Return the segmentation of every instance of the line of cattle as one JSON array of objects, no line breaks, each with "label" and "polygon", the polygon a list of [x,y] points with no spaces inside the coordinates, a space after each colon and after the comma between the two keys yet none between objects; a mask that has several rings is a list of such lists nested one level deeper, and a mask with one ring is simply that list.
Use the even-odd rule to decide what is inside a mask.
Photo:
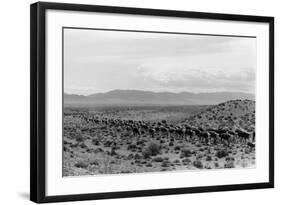
[{"label": "line of cattle", "polygon": [[186,140],[184,141],[195,140],[199,140],[200,142],[208,144],[209,143],[215,144],[222,143],[227,146],[229,146],[231,142],[239,142],[245,144],[251,148],[255,148],[255,132],[249,132],[239,129],[233,130],[229,128],[222,128],[214,129],[212,128],[204,129],[201,127],[197,127],[186,124],[175,125],[167,123],[167,121],[163,120],[160,122],[138,121],[130,120],[114,119],[97,116],[86,116],[82,114],[78,114],[78,117],[85,121],[86,123],[90,124],[101,125],[100,129],[107,129],[107,126],[114,127],[119,131],[126,130],[127,132],[131,132],[132,135],[139,138],[143,135],[149,135],[153,139],[156,135],[160,135],[169,139]]}]

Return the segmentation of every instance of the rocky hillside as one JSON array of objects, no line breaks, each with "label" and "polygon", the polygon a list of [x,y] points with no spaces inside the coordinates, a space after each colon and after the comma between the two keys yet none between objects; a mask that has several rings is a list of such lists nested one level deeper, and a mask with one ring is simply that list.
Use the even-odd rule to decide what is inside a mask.
[{"label": "rocky hillside", "polygon": [[235,129],[238,128],[243,129],[249,131],[253,131],[255,126],[255,101],[249,100],[231,100],[226,102],[218,104],[219,105],[210,106],[205,110],[187,119],[186,122],[192,125],[196,126],[200,126],[204,128],[214,128],[227,127]]}]

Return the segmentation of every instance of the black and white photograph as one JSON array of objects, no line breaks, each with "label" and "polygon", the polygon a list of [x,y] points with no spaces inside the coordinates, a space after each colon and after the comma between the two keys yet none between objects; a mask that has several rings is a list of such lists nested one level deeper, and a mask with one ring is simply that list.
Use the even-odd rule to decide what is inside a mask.
[{"label": "black and white photograph", "polygon": [[[30,200],[39,203],[170,195],[274,188],[274,16],[254,16],[247,12],[245,14],[215,13],[184,9],[175,10],[167,8],[134,7],[80,4],[37,2],[30,6]],[[229,201],[229,195],[225,195],[221,202]],[[233,204],[241,203],[234,200]]]},{"label": "black and white photograph", "polygon": [[63,137],[63,177],[114,174],[129,174],[153,172],[204,171],[219,169],[256,169],[255,111],[257,48],[255,36],[212,35],[196,33],[169,33],[153,31],[116,30],[111,29],[64,27],[63,32]]}]

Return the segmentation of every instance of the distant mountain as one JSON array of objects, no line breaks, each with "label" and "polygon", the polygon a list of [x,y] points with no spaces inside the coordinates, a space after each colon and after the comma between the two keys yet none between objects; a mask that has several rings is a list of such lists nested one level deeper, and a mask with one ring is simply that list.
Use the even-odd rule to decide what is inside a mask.
[{"label": "distant mountain", "polygon": [[254,100],[255,96],[253,94],[236,92],[225,92],[203,93],[199,93],[183,92],[179,93],[165,92],[157,92],[134,90],[115,90],[104,93],[99,93],[86,96],[82,95],[68,94],[64,93],[64,101],[65,105],[74,105],[76,106],[81,105],[85,105],[89,106],[94,105],[211,105],[216,104],[227,101],[239,99],[243,100],[245,99]]}]

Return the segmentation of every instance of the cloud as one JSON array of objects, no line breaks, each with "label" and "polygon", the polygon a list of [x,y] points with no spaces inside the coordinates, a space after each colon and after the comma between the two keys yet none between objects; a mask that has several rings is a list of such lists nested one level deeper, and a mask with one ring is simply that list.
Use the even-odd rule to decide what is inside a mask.
[{"label": "cloud", "polygon": [[212,36],[190,35],[157,34],[129,32],[83,30],[68,30],[65,33],[65,87],[68,91],[72,91],[78,93],[89,93],[93,91],[104,92],[115,89],[131,89],[182,92],[180,91],[203,92],[226,91],[233,91],[254,92],[255,88],[256,52],[256,39],[252,38],[222,37]]},{"label": "cloud", "polygon": [[165,58],[154,59],[150,61],[141,64],[138,68],[138,75],[142,78],[152,82],[159,87],[164,87],[168,90],[177,92],[178,91],[205,92],[224,91],[231,91],[254,92],[255,82],[255,69],[252,67],[244,67],[249,65],[240,62],[236,63],[221,63],[217,67],[218,63],[207,60],[213,57],[207,56],[204,62],[190,59],[186,61],[183,57]]}]

